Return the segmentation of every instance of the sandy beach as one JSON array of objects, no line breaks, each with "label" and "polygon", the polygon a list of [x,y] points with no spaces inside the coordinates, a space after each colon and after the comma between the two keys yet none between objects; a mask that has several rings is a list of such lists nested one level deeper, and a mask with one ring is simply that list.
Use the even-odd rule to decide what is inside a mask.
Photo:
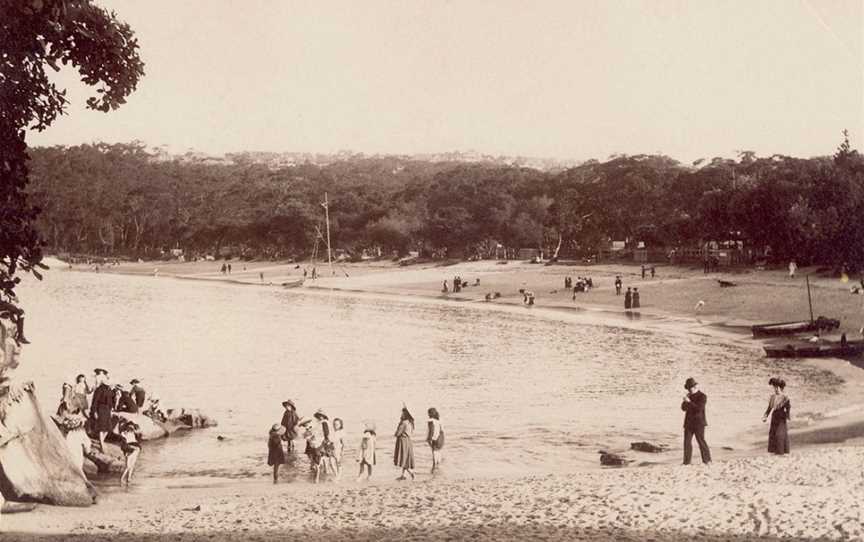
[{"label": "sandy beach", "polygon": [[[437,478],[422,476],[414,483],[394,483],[389,468],[378,468],[373,484],[358,484],[348,477],[340,483],[273,485],[264,480],[206,487],[164,487],[123,493],[109,490],[98,505],[84,510],[41,506],[33,512],[2,517],[0,540],[112,540],[119,535],[129,540],[257,540],[310,538],[329,540],[444,540],[463,539],[498,540],[744,540],[748,539],[853,540],[864,538],[862,524],[864,411],[854,405],[825,419],[800,421],[790,424],[793,453],[785,457],[769,456],[763,449],[767,426],[741,436],[751,446],[729,452],[717,449],[719,460],[709,467],[677,465],[680,448],[669,454],[627,454],[630,459],[654,463],[650,467],[591,470],[564,475],[493,479],[449,479],[446,474]],[[336,274],[305,282],[304,291],[341,290],[376,295],[414,296],[482,303],[486,292],[502,293],[491,305],[521,306],[520,287],[536,293],[536,309],[583,310],[626,322],[611,282],[620,273],[626,286],[640,287],[644,317],[698,333],[720,333],[737,342],[751,342],[745,326],[758,322],[807,318],[807,300],[802,278],[791,282],[781,270],[703,275],[701,269],[660,266],[654,279],[640,279],[638,266],[542,266],[520,263],[475,262],[444,266],[424,264],[402,268],[386,262],[335,266]],[[100,271],[154,276],[180,279],[217,280],[271,286],[303,275],[295,263],[235,262],[230,277],[218,272],[222,262],[168,263],[148,262],[104,268]],[[861,301],[838,279],[811,278],[816,313],[841,318],[841,329],[851,334],[861,326]],[[574,300],[563,288],[563,277],[591,276],[598,287]],[[859,381],[861,369],[841,360],[815,361],[847,381]],[[478,285],[442,297],[441,282],[456,276]],[[739,287],[719,289],[717,278],[736,282]],[[699,298],[705,301],[705,309],[697,315],[693,307]],[[386,463],[387,453],[381,449],[380,462]]]},{"label": "sandy beach", "polygon": [[799,451],[784,457],[762,455],[719,462],[709,466],[661,466],[645,469],[617,469],[511,480],[461,480],[431,479],[403,484],[363,485],[351,482],[313,486],[259,484],[201,489],[171,489],[143,494],[116,494],[91,509],[57,509],[42,507],[34,512],[4,517],[2,541],[73,540],[173,540],[270,540],[275,539],[358,540],[654,540],[745,540],[749,539],[860,540],[864,534],[861,503],[864,498],[864,447],[832,447]]}]

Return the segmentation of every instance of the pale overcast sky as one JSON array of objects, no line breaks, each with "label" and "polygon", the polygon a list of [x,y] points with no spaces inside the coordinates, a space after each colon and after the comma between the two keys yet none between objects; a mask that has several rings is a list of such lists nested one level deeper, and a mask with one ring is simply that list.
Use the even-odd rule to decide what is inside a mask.
[{"label": "pale overcast sky", "polygon": [[864,4],[863,0],[619,1],[372,1],[336,2],[272,0],[101,0],[138,34],[146,75],[125,106],[108,115],[84,109],[87,89],[69,74],[61,75],[74,105],[44,133],[28,135],[30,144],[43,145],[141,140],[152,146],[165,144],[174,152],[192,149],[213,153],[247,150],[334,152],[343,148],[368,153],[411,153],[474,149],[484,153],[584,159],[605,158],[613,153],[663,153],[685,161],[720,155],[731,156],[738,149],[807,157],[834,152],[846,127],[859,150],[864,136]]}]

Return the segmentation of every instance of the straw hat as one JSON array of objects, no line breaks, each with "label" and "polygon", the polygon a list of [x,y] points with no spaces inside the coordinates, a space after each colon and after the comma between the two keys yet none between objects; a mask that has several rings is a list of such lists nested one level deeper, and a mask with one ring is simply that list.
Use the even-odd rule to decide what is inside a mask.
[{"label": "straw hat", "polygon": [[321,417],[319,418],[330,419],[327,415],[324,411],[324,410],[319,408],[314,414],[314,417]]},{"label": "straw hat", "polygon": [[281,403],[283,407],[285,407],[289,405],[296,410],[296,406],[294,402],[290,399],[287,399]]},{"label": "straw hat", "polygon": [[271,428],[271,433],[276,433],[280,435],[284,435],[286,432],[286,428],[280,424],[276,423],[278,424],[274,424]]}]

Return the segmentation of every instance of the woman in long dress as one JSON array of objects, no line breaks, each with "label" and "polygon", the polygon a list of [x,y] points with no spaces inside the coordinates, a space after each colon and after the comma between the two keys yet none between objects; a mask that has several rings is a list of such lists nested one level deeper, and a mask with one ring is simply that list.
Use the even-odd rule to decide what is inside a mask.
[{"label": "woman in long dress", "polygon": [[286,432],[285,427],[280,424],[274,424],[271,428],[268,439],[268,465],[273,467],[273,483],[277,484],[279,469],[282,464],[286,463],[286,459],[282,444],[282,439]]},{"label": "woman in long dress", "polygon": [[394,454],[394,465],[401,468],[402,472],[398,480],[406,480],[405,474],[410,475],[412,480],[416,477],[413,472],[415,465],[413,446],[411,440],[411,436],[414,430],[414,419],[406,407],[403,406],[399,424],[395,433],[396,440]]},{"label": "woman in long dress", "polygon": [[791,411],[791,404],[784,392],[785,388],[785,381],[778,378],[771,378],[768,383],[773,387],[774,393],[770,396],[768,406],[763,417],[764,423],[770,415],[771,420],[769,428],[768,445],[768,452],[780,455],[789,453],[790,449],[790,444],[787,427],[787,421],[790,417]]}]

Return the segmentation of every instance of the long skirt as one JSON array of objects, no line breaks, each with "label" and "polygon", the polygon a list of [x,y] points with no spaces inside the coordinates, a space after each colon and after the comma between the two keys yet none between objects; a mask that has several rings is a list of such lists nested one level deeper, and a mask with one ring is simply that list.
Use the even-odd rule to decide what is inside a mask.
[{"label": "long skirt", "polygon": [[781,415],[772,415],[769,429],[768,448],[768,452],[776,454],[788,454],[790,451],[790,443],[787,428],[787,420]]},{"label": "long skirt", "polygon": [[410,437],[404,435],[397,438],[394,453],[394,465],[406,469],[415,469],[415,464],[413,446]]}]

